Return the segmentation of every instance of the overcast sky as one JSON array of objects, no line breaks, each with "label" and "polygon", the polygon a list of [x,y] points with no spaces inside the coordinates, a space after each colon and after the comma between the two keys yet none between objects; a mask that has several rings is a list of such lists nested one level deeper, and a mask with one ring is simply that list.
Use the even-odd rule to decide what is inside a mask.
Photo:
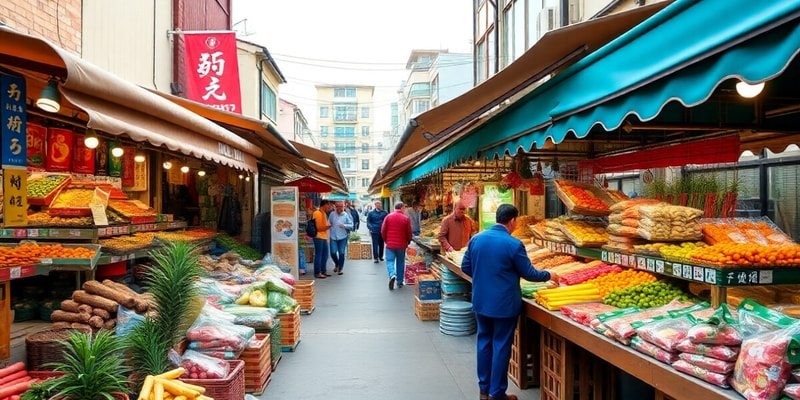
[{"label": "overcast sky", "polygon": [[451,52],[470,53],[472,35],[471,0],[466,0],[264,0],[233,0],[233,19],[240,38],[267,47],[288,82],[279,88],[280,97],[299,106],[310,123],[312,130],[316,130],[315,84],[355,84],[376,86],[375,99],[375,132],[389,129],[390,104],[397,100],[396,90],[408,74],[404,67],[412,49],[447,49]]}]

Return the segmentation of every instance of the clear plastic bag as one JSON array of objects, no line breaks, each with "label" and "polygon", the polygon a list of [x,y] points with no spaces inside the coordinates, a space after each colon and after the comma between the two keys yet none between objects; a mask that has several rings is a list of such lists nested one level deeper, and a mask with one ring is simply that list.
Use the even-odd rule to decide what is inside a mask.
[{"label": "clear plastic bag", "polygon": [[276,292],[269,292],[267,296],[267,306],[271,308],[279,309],[279,312],[286,313],[292,312],[298,304],[296,300],[282,293]]},{"label": "clear plastic bag", "polygon": [[631,338],[630,346],[635,349],[656,359],[665,363],[670,364],[678,360],[677,355],[671,352],[665,350],[653,344],[646,341],[639,337]]},{"label": "clear plastic bag", "polygon": [[691,364],[683,360],[678,360],[672,364],[673,368],[679,371],[698,378],[715,385],[725,388],[729,388],[728,379],[728,375],[720,374],[709,371],[703,368]]},{"label": "clear plastic bag", "polygon": [[642,339],[657,346],[662,349],[669,352],[675,352],[678,344],[687,337],[687,333],[691,326],[691,321],[683,316],[679,318],[666,318],[641,325],[637,324],[633,324],[637,335]]},{"label": "clear plastic bag", "polygon": [[117,320],[115,328],[115,334],[120,337],[125,336],[133,331],[135,327],[145,321],[145,317],[136,313],[135,311],[128,309],[120,305],[117,312]]},{"label": "clear plastic bag", "polygon": [[685,353],[679,354],[679,358],[691,364],[705,369],[711,372],[726,375],[733,371],[735,363],[730,361],[725,361],[701,355]]},{"label": "clear plastic bag", "polygon": [[180,359],[180,365],[187,371],[180,377],[194,379],[223,379],[230,373],[230,364],[218,358],[208,356],[208,355],[192,350],[187,350]]},{"label": "clear plastic bag", "polygon": [[265,307],[254,307],[246,305],[226,305],[223,310],[235,316],[233,323],[237,325],[241,325],[259,329],[272,329],[275,317],[278,311],[277,309]]},{"label": "clear plastic bag", "polygon": [[242,351],[255,334],[255,328],[236,325],[231,322],[235,317],[228,313],[205,306],[198,317],[190,327],[187,332],[187,338],[190,340],[189,347],[195,349],[210,349],[230,351]]},{"label": "clear plastic bag", "polygon": [[676,345],[676,350],[687,353],[701,355],[725,361],[735,361],[738,357],[740,351],[740,347],[734,347],[722,345],[712,345],[693,343],[689,339],[685,339]]}]

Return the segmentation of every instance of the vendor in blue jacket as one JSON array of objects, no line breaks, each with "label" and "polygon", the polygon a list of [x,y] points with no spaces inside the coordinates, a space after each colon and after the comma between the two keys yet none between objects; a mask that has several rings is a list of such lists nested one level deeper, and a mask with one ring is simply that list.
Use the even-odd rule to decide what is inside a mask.
[{"label": "vendor in blue jacket", "polygon": [[508,386],[507,370],[509,365],[514,331],[522,308],[520,277],[530,281],[558,281],[557,273],[537,270],[532,264],[521,241],[510,234],[515,228],[519,211],[514,205],[504,204],[499,206],[496,212],[496,224],[489,229],[478,234],[470,240],[461,265],[462,271],[472,278],[472,301],[477,323],[477,370],[481,400],[517,400],[515,395],[505,393]]}]

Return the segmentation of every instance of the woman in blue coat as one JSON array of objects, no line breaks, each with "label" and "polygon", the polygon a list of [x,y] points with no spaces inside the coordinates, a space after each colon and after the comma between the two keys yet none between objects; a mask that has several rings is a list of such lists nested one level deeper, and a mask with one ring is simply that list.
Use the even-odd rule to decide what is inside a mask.
[{"label": "woman in blue coat", "polygon": [[503,204],[496,210],[496,224],[487,230],[478,234],[470,240],[461,265],[463,272],[472,278],[472,301],[477,323],[477,369],[481,400],[517,400],[515,395],[506,393],[508,382],[507,374],[514,332],[518,317],[522,310],[520,282],[521,277],[529,281],[558,281],[558,274],[538,270],[532,265],[522,242],[510,234],[515,228],[519,211],[514,205]]}]

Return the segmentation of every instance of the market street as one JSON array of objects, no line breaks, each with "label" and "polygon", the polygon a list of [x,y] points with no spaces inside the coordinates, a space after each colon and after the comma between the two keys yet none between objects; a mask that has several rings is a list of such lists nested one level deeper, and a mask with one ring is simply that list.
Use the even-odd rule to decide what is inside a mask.
[{"label": "market street", "polygon": [[[385,263],[376,264],[371,260],[348,260],[345,266],[345,274],[332,276],[315,282],[315,311],[310,315],[301,315],[301,340],[295,352],[285,352],[272,375],[272,380],[260,399],[288,398],[300,400],[309,399],[452,400],[474,400],[478,398],[475,347],[476,334],[462,338],[440,334],[438,321],[419,321],[414,314],[414,285],[388,291]],[[539,400],[539,389],[520,390],[510,381],[508,393],[517,394],[521,400]]]}]

